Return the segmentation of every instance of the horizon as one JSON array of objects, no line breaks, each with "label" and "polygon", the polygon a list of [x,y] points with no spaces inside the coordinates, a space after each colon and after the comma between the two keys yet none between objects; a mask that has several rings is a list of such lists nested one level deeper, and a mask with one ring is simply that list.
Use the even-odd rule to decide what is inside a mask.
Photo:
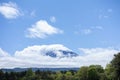
[{"label": "horizon", "polygon": [[[120,4],[119,6],[120,2],[119,0],[112,1],[114,0],[94,0],[94,2],[86,0],[80,0],[72,1],[74,0],[68,1],[69,0],[65,1],[64,0],[58,1],[53,0],[51,1],[43,0],[45,1],[35,0],[37,1],[31,0],[32,1],[26,0],[20,0],[22,1],[14,0],[4,0],[6,1],[1,0],[0,3],[0,58],[0,68],[31,67],[40,67],[41,65],[45,65],[51,68],[51,64],[54,68],[57,64],[59,68],[63,67],[75,67],[88,66],[92,64],[96,64],[101,65],[104,67],[113,59],[114,55],[120,52],[120,36],[119,38],[120,30],[120,22],[119,24],[120,18],[120,9],[119,11]],[[71,51],[78,54],[80,56],[74,57],[69,57],[57,58],[60,56],[64,56],[64,54],[59,52],[61,51],[59,50],[67,51]],[[55,54],[56,52],[57,57],[55,58],[48,56],[41,55],[48,51],[54,51]]]}]

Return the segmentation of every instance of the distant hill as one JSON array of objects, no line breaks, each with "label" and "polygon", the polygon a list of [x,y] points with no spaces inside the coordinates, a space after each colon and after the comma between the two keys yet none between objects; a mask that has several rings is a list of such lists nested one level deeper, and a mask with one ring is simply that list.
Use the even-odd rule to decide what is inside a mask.
[{"label": "distant hill", "polygon": [[[63,71],[74,70],[76,71],[80,68],[31,68],[33,71],[41,70],[42,71]],[[28,70],[30,68],[15,68],[13,69],[0,69],[4,72],[20,72]]]}]

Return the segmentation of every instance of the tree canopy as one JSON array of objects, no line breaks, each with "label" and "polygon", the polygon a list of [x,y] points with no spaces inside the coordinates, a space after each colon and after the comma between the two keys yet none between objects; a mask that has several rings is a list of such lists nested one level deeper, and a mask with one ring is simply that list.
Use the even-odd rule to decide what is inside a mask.
[{"label": "tree canopy", "polygon": [[113,60],[112,59],[111,64],[114,70],[114,74],[117,79],[118,80],[120,80],[120,52],[117,54],[115,54]]}]

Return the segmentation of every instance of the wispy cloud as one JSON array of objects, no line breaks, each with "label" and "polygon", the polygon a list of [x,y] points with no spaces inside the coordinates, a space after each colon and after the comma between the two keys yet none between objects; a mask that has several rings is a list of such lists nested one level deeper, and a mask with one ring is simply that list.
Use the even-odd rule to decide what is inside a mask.
[{"label": "wispy cloud", "polygon": [[107,15],[103,15],[101,14],[97,17],[100,19],[109,18],[109,16]]},{"label": "wispy cloud", "polygon": [[101,26],[94,26],[84,29],[82,29],[78,31],[73,32],[76,34],[87,35],[88,35],[95,32],[95,31],[99,31],[103,30],[103,27]]},{"label": "wispy cloud", "polygon": [[50,19],[51,22],[55,23],[56,21],[56,17],[55,16],[51,16]]},{"label": "wispy cloud", "polygon": [[101,26],[95,26],[96,29],[103,30],[103,27]]},{"label": "wispy cloud", "polygon": [[[30,46],[20,51],[16,51],[14,55],[12,56],[8,56],[2,57],[0,56],[0,68],[6,68],[23,67],[50,67],[48,68],[53,67],[60,67],[58,68],[63,67],[74,67],[87,66],[93,64],[98,64],[103,66],[104,68],[113,58],[114,54],[117,54],[120,50],[112,48],[79,48],[80,52],[80,54],[83,54],[76,57],[70,57],[56,58],[58,57],[54,58],[53,58],[49,56],[44,56],[43,54],[47,53],[46,52],[46,51],[50,51],[50,50],[54,51],[59,50],[71,50],[63,45],[59,44],[53,44],[51,45],[40,45]],[[0,55],[1,53],[2,51],[2,55],[5,54],[6,54],[6,52],[2,50],[0,50]]]},{"label": "wispy cloud", "polygon": [[105,10],[100,10],[100,14],[98,16],[99,19],[106,19],[110,17],[112,12],[113,12],[113,9],[106,9],[108,10],[103,11]]},{"label": "wispy cloud", "polygon": [[10,56],[9,55],[9,54],[0,48],[0,57]]},{"label": "wispy cloud", "polygon": [[92,33],[92,30],[90,29],[85,29],[81,31],[82,33],[87,35],[88,34]]},{"label": "wispy cloud", "polygon": [[26,36],[30,38],[45,38],[50,35],[56,34],[63,33],[63,31],[59,29],[52,26],[53,25],[48,24],[48,22],[44,20],[40,20],[38,21],[33,25],[31,25],[33,26],[27,29],[27,33]]},{"label": "wispy cloud", "polygon": [[93,26],[89,28],[93,31],[97,30],[101,30],[105,29],[101,26]]},{"label": "wispy cloud", "polygon": [[0,12],[4,17],[8,19],[12,19],[16,18],[21,15],[22,15],[22,14],[16,4],[17,3],[10,2],[8,3],[4,3],[0,4]]}]

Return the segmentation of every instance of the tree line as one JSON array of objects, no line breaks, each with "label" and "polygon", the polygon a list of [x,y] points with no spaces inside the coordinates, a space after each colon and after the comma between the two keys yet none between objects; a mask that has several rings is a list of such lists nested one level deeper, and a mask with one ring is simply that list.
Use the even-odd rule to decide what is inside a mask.
[{"label": "tree line", "polygon": [[76,71],[77,70],[61,71],[42,71],[38,70],[34,72],[33,73],[32,69],[28,69],[27,71],[17,72],[2,72],[4,71],[0,70],[0,80],[120,80],[120,53],[119,53],[115,55],[114,56],[114,57],[110,63],[106,65],[108,66],[105,67],[105,69],[100,65],[96,65],[84,66],[80,67],[80,69]]}]

